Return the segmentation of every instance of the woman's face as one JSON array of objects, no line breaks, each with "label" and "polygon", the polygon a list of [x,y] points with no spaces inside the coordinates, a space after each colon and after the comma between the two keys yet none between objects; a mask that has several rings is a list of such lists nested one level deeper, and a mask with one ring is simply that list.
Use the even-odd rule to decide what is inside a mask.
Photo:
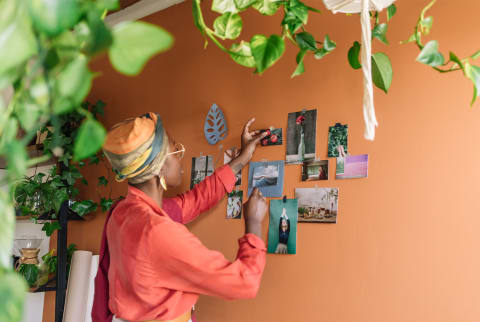
[{"label": "woman's face", "polygon": [[282,222],[281,227],[283,231],[286,231],[288,229],[288,225],[286,220],[284,219],[282,219]]},{"label": "woman's face", "polygon": [[[182,182],[183,172],[182,165],[181,161],[182,153],[176,153],[168,155],[162,170],[168,187],[178,187]],[[175,145],[176,147],[176,142],[169,135],[169,154],[176,151]]]}]

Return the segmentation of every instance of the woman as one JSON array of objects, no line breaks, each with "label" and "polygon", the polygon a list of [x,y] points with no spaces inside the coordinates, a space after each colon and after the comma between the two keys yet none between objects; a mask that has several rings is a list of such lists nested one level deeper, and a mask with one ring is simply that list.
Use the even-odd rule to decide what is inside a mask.
[{"label": "woman", "polygon": [[287,248],[290,229],[290,221],[287,215],[286,210],[287,209],[283,208],[281,218],[280,216],[279,229],[279,240],[275,253],[278,254],[287,254],[288,252],[288,246]]},{"label": "woman", "polygon": [[267,209],[266,201],[257,189],[245,206],[245,235],[239,239],[239,248],[236,261],[230,262],[219,252],[209,250],[183,225],[195,219],[201,213],[213,207],[228,192],[232,191],[236,180],[235,176],[250,160],[258,143],[265,136],[257,131],[250,132],[249,128],[255,119],[250,120],[245,126],[242,135],[242,151],[239,156],[187,192],[174,198],[162,198],[167,188],[180,186],[183,172],[180,161],[186,149],[168,136],[158,115],[153,112],[118,124],[107,134],[103,149],[115,172],[118,181],[129,180],[127,197],[115,205],[108,215],[103,233],[99,269],[95,282],[95,293],[92,314],[93,321],[159,321],[185,322],[195,320],[191,315],[191,310],[201,293],[228,299],[253,298],[257,293],[265,264],[265,245],[261,237],[261,224]]}]

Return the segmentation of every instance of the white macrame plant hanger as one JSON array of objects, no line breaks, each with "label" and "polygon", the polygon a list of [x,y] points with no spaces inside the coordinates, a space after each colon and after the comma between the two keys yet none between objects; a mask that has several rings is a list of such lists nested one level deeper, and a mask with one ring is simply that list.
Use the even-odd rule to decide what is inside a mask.
[{"label": "white macrame plant hanger", "polygon": [[376,118],[373,97],[372,64],[371,66],[371,28],[369,11],[380,11],[391,5],[396,0],[323,0],[326,7],[334,13],[340,12],[343,13],[360,13],[361,20],[362,40],[361,54],[362,68],[364,84],[363,110],[365,125],[365,130],[364,135],[367,140],[373,140],[375,136],[375,129],[378,125]]}]

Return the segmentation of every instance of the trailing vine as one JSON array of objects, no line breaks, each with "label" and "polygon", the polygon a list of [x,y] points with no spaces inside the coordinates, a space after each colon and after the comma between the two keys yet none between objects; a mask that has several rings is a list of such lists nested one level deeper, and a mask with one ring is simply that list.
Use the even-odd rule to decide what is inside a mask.
[{"label": "trailing vine", "polygon": [[449,58],[447,61],[438,49],[439,45],[437,40],[430,40],[424,45],[422,41],[422,36],[429,34],[433,24],[433,16],[425,16],[428,10],[431,9],[436,2],[436,0],[432,0],[421,12],[420,16],[414,28],[414,32],[405,43],[414,42],[420,51],[419,55],[417,57],[417,61],[432,67],[435,70],[441,73],[446,73],[458,71],[462,71],[465,76],[473,82],[474,88],[473,98],[470,105],[474,104],[479,95],[480,89],[480,67],[471,64],[471,60],[474,60],[480,57],[480,50],[469,56],[461,59],[452,51],[449,52]]},{"label": "trailing vine", "polygon": [[[216,46],[229,55],[238,64],[250,68],[254,68],[256,73],[261,74],[276,63],[282,56],[285,50],[285,39],[287,39],[299,49],[296,59],[297,66],[291,77],[301,75],[305,70],[303,59],[307,53],[313,54],[316,59],[321,59],[336,48],[336,43],[330,39],[328,34],[324,36],[323,41],[319,41],[310,33],[306,31],[306,27],[310,12],[321,13],[316,9],[308,6],[299,0],[276,1],[272,0],[213,0],[211,10],[220,14],[215,20],[212,29],[205,24],[201,7],[201,0],[193,0],[193,14],[195,26],[200,30],[206,41],[205,47],[210,39]],[[243,22],[239,12],[252,8],[265,16],[272,16],[282,7],[284,15],[281,25],[280,35],[275,34],[268,36],[261,34],[256,34],[248,41],[243,40],[228,47],[219,40],[235,40],[240,36],[243,26]]]}]

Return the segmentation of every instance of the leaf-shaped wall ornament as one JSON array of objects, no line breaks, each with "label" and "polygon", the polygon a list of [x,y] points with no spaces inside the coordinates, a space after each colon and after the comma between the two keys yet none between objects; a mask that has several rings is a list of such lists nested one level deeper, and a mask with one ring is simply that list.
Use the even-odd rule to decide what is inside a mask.
[{"label": "leaf-shaped wall ornament", "polygon": [[204,133],[207,140],[209,144],[213,145],[222,140],[227,136],[227,126],[225,118],[223,113],[221,109],[215,104],[213,104],[208,113],[205,121],[204,128]]}]

